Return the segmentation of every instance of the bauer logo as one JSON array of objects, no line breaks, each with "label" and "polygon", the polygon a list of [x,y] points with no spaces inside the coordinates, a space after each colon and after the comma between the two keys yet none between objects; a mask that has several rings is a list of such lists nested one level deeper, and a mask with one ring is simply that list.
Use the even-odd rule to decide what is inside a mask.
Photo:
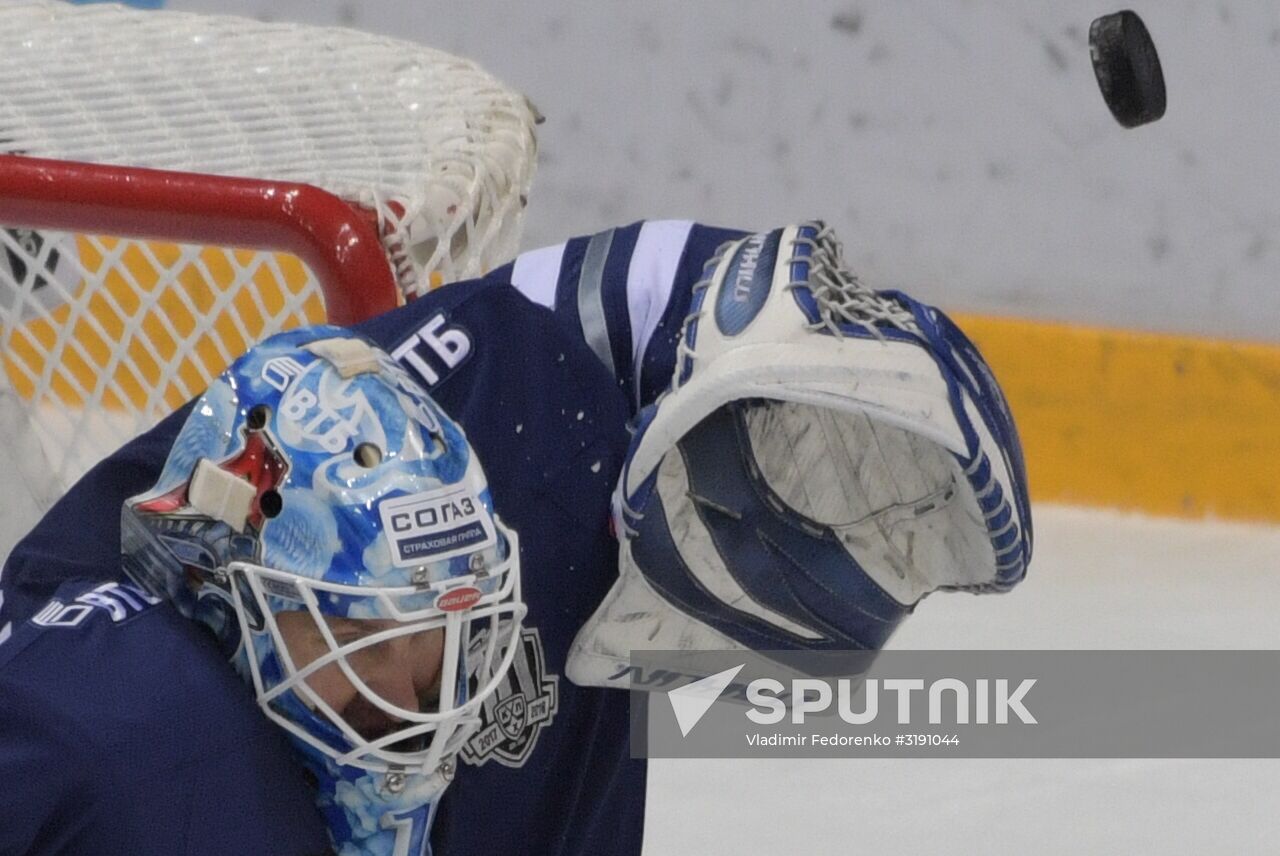
[{"label": "bauer logo", "polygon": [[441,561],[489,547],[496,543],[496,534],[491,520],[482,502],[471,492],[463,487],[448,490],[428,492],[386,500],[379,507],[383,527],[392,547],[393,563],[400,567],[413,567],[429,562]]},{"label": "bauer logo", "polygon": [[735,250],[725,270],[715,305],[715,320],[721,332],[728,336],[738,335],[753,321],[763,307],[769,295],[776,266],[781,230],[753,235],[746,238]]},{"label": "bauer logo", "polygon": [[437,598],[435,604],[437,609],[447,612],[455,612],[469,609],[479,601],[482,595],[479,589],[472,586],[463,587],[446,591]]}]

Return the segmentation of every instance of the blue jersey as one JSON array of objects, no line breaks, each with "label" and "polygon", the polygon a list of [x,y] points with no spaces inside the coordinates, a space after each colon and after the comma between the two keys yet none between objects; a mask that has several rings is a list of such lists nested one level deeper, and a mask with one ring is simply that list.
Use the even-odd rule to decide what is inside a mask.
[{"label": "blue jersey", "polygon": [[317,854],[328,852],[328,842],[310,791],[283,733],[262,716],[248,686],[229,669],[204,630],[128,583],[79,579],[64,582],[38,612],[16,626],[0,654],[0,854],[32,853]]},{"label": "blue jersey", "polygon": [[643,221],[522,254],[512,263],[494,271],[488,279],[511,283],[532,301],[551,308],[568,333],[585,341],[617,382],[633,412],[654,400],[670,383],[676,360],[676,345],[691,302],[692,290],[702,277],[707,262],[724,242],[741,238],[747,233],[683,221]]},{"label": "blue jersey", "polygon": [[[574,686],[562,676],[573,638],[617,578],[617,545],[609,530],[609,501],[628,445],[627,419],[670,379],[676,336],[704,262],[722,241],[740,234],[677,221],[631,225],[524,255],[479,283],[444,288],[360,327],[398,359],[465,430],[486,471],[497,514],[520,534],[524,598],[529,608],[514,666],[484,711],[482,726],[463,748],[456,778],[442,798],[430,838],[436,856],[502,852],[552,854],[635,854],[640,851],[644,808],[645,762],[629,758],[626,693]],[[194,625],[122,581],[119,560],[119,512],[125,499],[152,487],[186,413],[180,411],[100,465],[82,480],[13,552],[0,579],[0,805],[0,853],[309,853],[323,850],[324,832],[307,785],[278,729],[254,711],[252,696]]]}]

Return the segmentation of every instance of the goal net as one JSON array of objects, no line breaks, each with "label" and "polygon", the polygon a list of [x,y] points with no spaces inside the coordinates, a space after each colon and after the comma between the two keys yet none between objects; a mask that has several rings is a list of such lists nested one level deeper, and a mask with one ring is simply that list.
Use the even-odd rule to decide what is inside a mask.
[{"label": "goal net", "polygon": [[55,2],[0,5],[0,298],[0,475],[7,492],[0,504],[0,558],[24,529],[94,463],[201,391],[229,362],[258,340],[282,329],[327,319],[350,323],[447,282],[481,273],[514,255],[534,166],[536,114],[526,99],[466,60],[410,43],[348,30]]}]

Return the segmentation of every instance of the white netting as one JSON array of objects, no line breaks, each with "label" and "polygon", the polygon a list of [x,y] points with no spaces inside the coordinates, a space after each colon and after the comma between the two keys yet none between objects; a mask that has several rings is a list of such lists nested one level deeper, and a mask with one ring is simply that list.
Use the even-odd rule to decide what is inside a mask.
[{"label": "white netting", "polygon": [[[534,112],[524,97],[502,85],[471,62],[414,44],[347,30],[261,23],[242,19],[43,2],[0,5],[0,151],[50,158],[299,182],[318,186],[375,215],[384,246],[402,292],[413,297],[440,283],[481,273],[514,255],[534,164]],[[8,549],[2,533],[19,504],[44,507],[98,459],[191,396],[253,342],[280,329],[324,318],[323,302],[309,269],[291,255],[32,230],[12,221],[0,233],[0,433],[23,478],[20,485],[0,466],[10,498],[1,505],[0,556]],[[23,489],[32,496],[18,504],[12,492]]]},{"label": "white netting", "polygon": [[45,157],[310,183],[378,212],[390,248],[406,248],[409,258],[399,258],[402,284],[410,294],[425,292],[432,274],[447,281],[472,275],[513,255],[534,164],[533,112],[526,99],[466,60],[413,44],[343,29],[260,23],[244,19],[48,2],[0,6],[0,138],[4,150]]}]

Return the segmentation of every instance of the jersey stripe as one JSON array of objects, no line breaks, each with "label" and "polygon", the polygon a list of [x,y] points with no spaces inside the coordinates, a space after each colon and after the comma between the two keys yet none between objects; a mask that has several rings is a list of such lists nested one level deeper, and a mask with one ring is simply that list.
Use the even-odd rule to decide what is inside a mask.
[{"label": "jersey stripe", "polygon": [[668,220],[643,222],[630,263],[627,278],[628,302],[630,326],[633,334],[632,351],[634,398],[637,408],[641,403],[641,387],[639,376],[645,352],[656,328],[667,308],[679,263],[684,253],[693,222],[685,220]]},{"label": "jersey stripe", "polygon": [[642,223],[634,223],[614,230],[613,240],[604,272],[602,297],[605,317],[609,333],[616,378],[628,402],[633,400],[634,374],[632,329],[630,319],[628,275]]},{"label": "jersey stripe", "polygon": [[[509,281],[528,299],[543,306],[553,307],[566,244],[558,244],[523,253],[518,256],[511,268]],[[491,277],[503,270],[499,269]]]},{"label": "jersey stripe", "polygon": [[701,274],[704,263],[723,241],[743,236],[741,231],[698,225],[688,220],[661,220],[636,223],[520,254],[513,263],[496,269],[485,279],[509,281],[528,299],[552,309],[565,327],[580,335],[616,378],[635,409],[644,406],[668,385],[674,365],[675,347],[689,302],[689,289]]},{"label": "jersey stripe", "polygon": [[562,326],[577,336],[581,335],[581,320],[578,309],[578,283],[591,237],[578,237],[568,241],[565,245],[552,307]]},{"label": "jersey stripe", "polygon": [[583,338],[614,377],[618,377],[614,363],[608,326],[605,315],[602,291],[605,267],[613,241],[615,230],[608,230],[592,236],[588,242],[577,282],[577,305]]}]

